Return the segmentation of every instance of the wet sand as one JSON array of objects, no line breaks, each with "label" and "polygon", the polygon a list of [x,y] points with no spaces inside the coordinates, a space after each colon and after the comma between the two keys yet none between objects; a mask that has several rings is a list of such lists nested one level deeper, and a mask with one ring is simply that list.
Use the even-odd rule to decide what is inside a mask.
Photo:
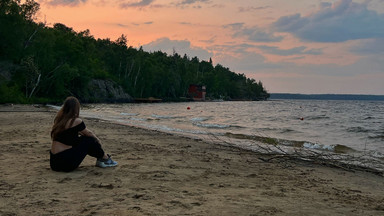
[{"label": "wet sand", "polygon": [[60,173],[51,171],[49,166],[50,130],[55,113],[43,107],[2,105],[0,109],[0,215],[328,215],[384,215],[384,177],[367,172],[358,171],[352,172],[344,170],[296,160],[273,160],[266,162],[260,158],[267,157],[244,150],[209,143],[183,137],[116,124],[94,119],[83,119],[87,126],[102,140],[104,149],[120,164],[116,168],[95,168],[95,159],[88,156],[78,169],[69,173]]}]

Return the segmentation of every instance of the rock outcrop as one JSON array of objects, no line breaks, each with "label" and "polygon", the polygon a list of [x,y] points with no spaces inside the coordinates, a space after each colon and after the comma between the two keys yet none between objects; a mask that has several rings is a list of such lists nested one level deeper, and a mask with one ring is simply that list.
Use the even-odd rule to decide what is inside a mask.
[{"label": "rock outcrop", "polygon": [[102,80],[96,79],[89,82],[88,88],[90,89],[89,94],[87,98],[83,99],[83,101],[90,102],[109,102],[107,103],[116,102],[133,102],[134,100],[130,95],[125,92],[121,86],[114,82],[109,80]]}]

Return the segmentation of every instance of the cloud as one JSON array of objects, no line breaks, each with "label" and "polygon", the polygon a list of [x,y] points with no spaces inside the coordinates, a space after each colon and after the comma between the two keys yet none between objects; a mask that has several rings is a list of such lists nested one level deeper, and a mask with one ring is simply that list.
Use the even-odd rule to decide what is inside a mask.
[{"label": "cloud", "polygon": [[155,0],[139,0],[141,1],[136,1],[132,2],[132,1],[125,3],[125,2],[120,4],[120,7],[123,8],[140,8],[148,6],[152,4]]},{"label": "cloud", "polygon": [[45,1],[41,1],[43,2],[50,5],[55,6],[60,6],[58,5],[67,6],[74,6],[78,5],[82,3],[85,3],[89,0],[47,0]]},{"label": "cloud", "polygon": [[319,5],[320,8],[327,8],[332,6],[332,3],[328,2],[320,2]]},{"label": "cloud", "polygon": [[168,38],[160,38],[156,40],[145,45],[143,45],[143,49],[147,51],[161,51],[166,53],[170,55],[172,55],[174,50],[175,52],[182,56],[185,54],[191,58],[195,57],[196,55],[199,59],[203,60],[207,60],[214,55],[210,52],[204,49],[199,47],[195,47],[191,46],[191,43],[187,40],[171,40]]},{"label": "cloud", "polygon": [[211,0],[181,0],[181,1],[173,3],[176,7],[185,8],[190,6],[193,5],[193,8],[197,8],[199,9],[203,7],[198,3],[208,4],[212,2]]},{"label": "cloud", "polygon": [[363,55],[384,55],[384,38],[380,38],[382,39],[369,39],[360,41],[357,45],[351,48],[350,51],[356,54]]},{"label": "cloud", "polygon": [[184,0],[182,1],[178,4],[184,5],[198,3],[196,2],[205,3],[210,2],[210,0]]},{"label": "cloud", "polygon": [[227,7],[223,4],[215,4],[210,7],[212,8],[223,8]]},{"label": "cloud", "polygon": [[384,38],[384,15],[368,9],[367,3],[357,3],[350,0],[339,0],[332,4],[326,3],[322,3],[317,11],[307,16],[302,16],[301,14],[297,14],[281,17],[271,26],[278,31],[291,33],[302,40],[316,42],[342,42],[350,40],[373,38]]},{"label": "cloud", "polygon": [[[273,63],[268,63],[265,58],[261,55],[251,51],[244,51],[237,57],[227,56],[227,58],[224,62],[225,62],[225,66],[229,66],[234,72],[239,73],[253,73],[258,71],[262,71],[266,69],[276,68],[280,68],[281,66],[277,64]],[[239,52],[239,50],[236,51]]]},{"label": "cloud", "polygon": [[217,36],[213,36],[215,37],[212,37],[206,40],[204,40],[202,39],[198,41],[205,43],[210,44],[216,43],[215,42],[217,38]]},{"label": "cloud", "polygon": [[180,25],[188,25],[186,26],[194,25],[190,22],[179,22]]},{"label": "cloud", "polygon": [[307,47],[303,46],[293,48],[289,49],[280,49],[277,47],[273,46],[259,45],[261,46],[257,46],[257,47],[265,52],[270,54],[282,56],[299,55],[318,55],[322,54],[322,53],[321,49],[309,49],[308,51]]},{"label": "cloud", "polygon": [[129,27],[129,26],[125,24],[117,23],[116,25],[120,27],[126,28]]},{"label": "cloud", "polygon": [[246,7],[240,7],[239,6],[238,11],[242,13],[245,12],[250,12],[262,10],[270,8],[270,6],[265,6],[257,7],[250,6]]},{"label": "cloud", "polygon": [[256,26],[249,28],[244,26],[244,23],[234,23],[232,24],[225,25],[222,27],[231,29],[234,33],[233,33],[232,37],[236,38],[240,37],[244,37],[248,39],[249,40],[256,42],[279,42],[284,38],[281,36],[276,36],[272,33],[260,28]]},{"label": "cloud", "polygon": [[143,22],[139,23],[133,22],[129,24],[118,23],[114,23],[114,25],[119,26],[117,27],[128,28],[132,26],[138,26],[147,25],[151,25],[155,22],[151,21],[147,21],[149,22]]},{"label": "cloud", "polygon": [[225,66],[230,68],[233,71],[237,73],[253,73],[258,71],[262,71],[266,69],[277,68],[281,66],[274,63],[267,63],[265,57],[255,51],[256,46],[251,44],[245,43],[239,44],[229,44],[213,45],[208,48],[215,51],[214,61],[220,63],[220,64],[224,63]]},{"label": "cloud", "polygon": [[137,26],[146,25],[150,25],[154,23],[153,21],[149,21],[147,22],[139,23],[133,22],[132,25]]},{"label": "cloud", "polygon": [[236,31],[241,30],[241,29],[244,25],[244,23],[230,23],[232,24],[228,24],[222,27],[227,28],[231,28],[231,29]]}]

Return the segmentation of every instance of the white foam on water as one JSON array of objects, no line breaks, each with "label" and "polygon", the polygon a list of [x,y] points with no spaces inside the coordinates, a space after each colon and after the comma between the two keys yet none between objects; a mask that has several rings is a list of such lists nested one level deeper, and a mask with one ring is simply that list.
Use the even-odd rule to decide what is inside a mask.
[{"label": "white foam on water", "polygon": [[384,158],[384,154],[380,152],[376,151],[370,151],[369,154],[370,156],[381,159],[383,160]]},{"label": "white foam on water", "polygon": [[127,116],[136,116],[140,114],[134,113],[127,113],[121,112],[120,115]]},{"label": "white foam on water", "polygon": [[160,115],[152,114],[152,117],[160,119],[170,119],[179,118],[174,116]]},{"label": "white foam on water", "polygon": [[129,120],[138,121],[146,121],[149,119],[142,118],[132,117],[128,119],[131,119]]},{"label": "white foam on water", "polygon": [[207,124],[195,123],[193,124],[199,127],[210,128],[218,128],[220,129],[232,127],[230,125],[226,125],[214,124]]},{"label": "white foam on water", "polygon": [[155,130],[166,132],[176,132],[184,134],[208,134],[208,133],[204,131],[194,130],[184,130],[179,128],[175,128],[164,125],[150,124],[140,125],[150,129]]},{"label": "white foam on water", "polygon": [[45,106],[58,110],[62,109],[61,108],[61,106],[51,105],[48,104],[48,105]]},{"label": "white foam on water", "polygon": [[209,119],[208,117],[197,117],[189,119],[194,122],[198,122],[205,121]]},{"label": "white foam on water", "polygon": [[334,146],[324,145],[323,144],[313,143],[305,142],[303,145],[303,147],[311,149],[319,150],[323,150],[334,151]]}]

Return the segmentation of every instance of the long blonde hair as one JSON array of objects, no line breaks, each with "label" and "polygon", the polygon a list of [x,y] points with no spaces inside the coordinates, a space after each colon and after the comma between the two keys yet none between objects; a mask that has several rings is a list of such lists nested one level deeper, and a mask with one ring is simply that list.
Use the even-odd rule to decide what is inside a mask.
[{"label": "long blonde hair", "polygon": [[52,127],[51,133],[51,137],[54,141],[59,133],[65,130],[65,128],[69,120],[71,121],[70,126],[72,125],[75,119],[79,117],[80,107],[80,103],[77,98],[71,96],[66,98],[62,107],[58,112],[54,120],[54,123]]}]

